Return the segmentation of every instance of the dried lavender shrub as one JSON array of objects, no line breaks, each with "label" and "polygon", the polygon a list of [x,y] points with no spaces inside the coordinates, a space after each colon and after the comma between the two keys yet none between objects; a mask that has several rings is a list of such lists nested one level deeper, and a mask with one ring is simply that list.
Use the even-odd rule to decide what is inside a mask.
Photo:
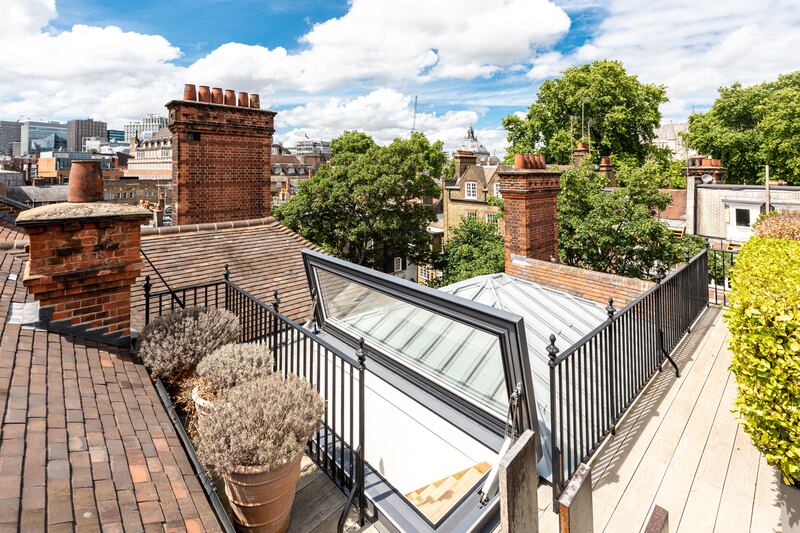
[{"label": "dried lavender shrub", "polygon": [[320,425],[324,411],[324,404],[319,394],[304,380],[292,375],[285,377],[279,374],[272,374],[236,386],[225,393],[223,399],[214,403],[207,415],[199,419],[197,430],[197,451],[201,460],[219,474],[235,471],[242,467],[258,467],[273,469],[287,463],[295,458],[311,435]]},{"label": "dried lavender shrub", "polygon": [[240,328],[238,318],[228,311],[213,308],[197,307],[189,307],[155,319],[142,330],[139,342],[139,354],[145,364],[158,376],[171,384],[177,384],[192,375],[201,359],[221,346],[234,342],[239,336]]},{"label": "dried lavender shrub", "polygon": [[780,213],[772,213],[768,216],[766,216],[757,223],[755,227],[757,235],[761,237],[778,238],[793,240],[800,240],[800,212],[795,211]]},{"label": "dried lavender shrub", "polygon": [[201,386],[204,396],[216,397],[224,391],[244,382],[271,374],[273,370],[273,357],[271,352],[265,344],[228,344],[219,348],[202,359],[199,363],[196,371],[201,380]]}]

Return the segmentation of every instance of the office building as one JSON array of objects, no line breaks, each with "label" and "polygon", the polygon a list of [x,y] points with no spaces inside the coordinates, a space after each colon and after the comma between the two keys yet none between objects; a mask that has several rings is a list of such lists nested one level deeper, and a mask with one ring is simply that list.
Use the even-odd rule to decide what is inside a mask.
[{"label": "office building", "polygon": [[124,141],[129,142],[134,138],[143,138],[155,134],[158,130],[167,126],[167,117],[161,115],[151,114],[142,118],[142,120],[130,122],[124,125]]},{"label": "office building", "polygon": [[16,121],[0,121],[0,155],[12,155],[12,143],[21,141],[21,124]]},{"label": "office building", "polygon": [[79,151],[84,149],[84,139],[92,137],[107,138],[107,123],[100,121],[96,121],[90,118],[86,119],[79,119],[67,121],[67,151]]},{"label": "office building", "polygon": [[21,155],[26,155],[36,153],[43,151],[55,151],[67,149],[67,124],[56,122],[58,121],[41,122],[35,121],[26,121],[21,123],[21,132],[20,136],[21,148]]}]

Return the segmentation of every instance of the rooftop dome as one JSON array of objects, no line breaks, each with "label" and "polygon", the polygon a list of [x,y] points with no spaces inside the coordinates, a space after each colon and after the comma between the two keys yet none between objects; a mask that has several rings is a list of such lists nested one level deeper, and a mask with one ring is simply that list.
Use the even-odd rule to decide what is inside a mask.
[{"label": "rooftop dome", "polygon": [[490,154],[486,147],[478,141],[475,135],[474,130],[471,125],[468,129],[467,134],[457,150],[462,151],[467,151],[471,152],[480,159],[483,158],[488,158]]}]

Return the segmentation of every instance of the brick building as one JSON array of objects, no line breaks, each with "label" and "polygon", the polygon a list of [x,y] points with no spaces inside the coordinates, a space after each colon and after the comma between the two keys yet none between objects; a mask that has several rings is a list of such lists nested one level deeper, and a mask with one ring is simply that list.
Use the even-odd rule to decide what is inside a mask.
[{"label": "brick building", "polygon": [[490,203],[491,198],[501,199],[500,186],[498,172],[502,167],[498,165],[486,165],[478,164],[478,156],[471,152],[461,150],[454,153],[456,181],[450,183],[446,183],[443,191],[444,233],[445,242],[450,237],[453,228],[459,225],[462,219],[473,218],[498,224],[498,231],[503,232],[502,220],[497,218],[499,207]]},{"label": "brick building", "polygon": [[200,86],[198,95],[194,85],[186,85],[183,100],[174,100],[167,104],[173,149],[173,178],[177,187],[177,224],[202,223],[261,218],[269,216],[271,211],[270,159],[272,138],[274,131],[274,112],[260,109],[259,95],[240,92],[237,99],[233,91]]},{"label": "brick building", "polygon": [[158,130],[152,137],[137,141],[131,141],[130,160],[129,158],[124,176],[146,180],[150,179],[157,180],[172,179],[172,135],[169,129],[165,127]]}]

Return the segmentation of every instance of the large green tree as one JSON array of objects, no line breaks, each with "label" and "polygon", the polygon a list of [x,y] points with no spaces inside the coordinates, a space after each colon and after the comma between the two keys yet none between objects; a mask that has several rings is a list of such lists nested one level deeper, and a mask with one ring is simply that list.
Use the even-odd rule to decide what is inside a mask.
[{"label": "large green tree", "polygon": [[507,153],[511,154],[536,150],[544,153],[548,162],[565,164],[571,162],[571,154],[577,141],[581,139],[581,111],[587,124],[592,119],[588,139],[585,126],[583,140],[590,140],[593,155],[609,155],[642,163],[652,149],[654,130],[660,123],[659,105],[667,101],[664,87],[640,82],[636,76],[628,74],[619,61],[601,60],[565,70],[560,77],[543,82],[525,117],[510,114],[502,122],[508,133],[509,146]]},{"label": "large green tree", "polygon": [[435,267],[442,271],[442,275],[432,282],[433,286],[440,287],[480,275],[504,272],[504,260],[503,237],[499,234],[497,225],[476,219],[462,219],[461,223],[453,229],[452,235],[446,243],[442,255],[435,263]]},{"label": "large green tree", "polygon": [[631,277],[649,278],[658,266],[670,266],[701,250],[703,246],[702,239],[695,236],[678,237],[655,216],[669,204],[671,198],[658,190],[660,175],[660,168],[653,160],[640,167],[626,167],[620,170],[618,176],[622,187],[611,191],[605,190],[606,179],[594,171],[588,162],[564,172],[561,177],[561,192],[558,198],[558,227],[559,257],[562,262],[574,266]]},{"label": "large green tree", "polygon": [[367,135],[357,132],[347,132],[332,141],[333,158],[330,164],[322,166],[313,177],[301,183],[297,194],[273,211],[279,221],[330,253],[362,265],[377,267],[382,250],[391,249],[395,254],[417,260],[429,258],[431,238],[426,226],[437,218],[430,208],[421,204],[418,199],[427,196],[436,197],[440,192],[435,178],[440,176],[445,159],[441,141],[430,143],[423,133],[413,133],[409,139],[396,139],[388,146],[379,146]]},{"label": "large green tree", "polygon": [[689,128],[687,144],[701,153],[720,159],[728,170],[726,181],[730,183],[764,183],[764,165],[769,163],[772,178],[785,180],[793,184],[800,184],[800,112],[798,108],[800,101],[800,71],[779,76],[777,80],[745,87],[738,83],[720,88],[718,97],[708,112],[692,114],[689,118]]}]

